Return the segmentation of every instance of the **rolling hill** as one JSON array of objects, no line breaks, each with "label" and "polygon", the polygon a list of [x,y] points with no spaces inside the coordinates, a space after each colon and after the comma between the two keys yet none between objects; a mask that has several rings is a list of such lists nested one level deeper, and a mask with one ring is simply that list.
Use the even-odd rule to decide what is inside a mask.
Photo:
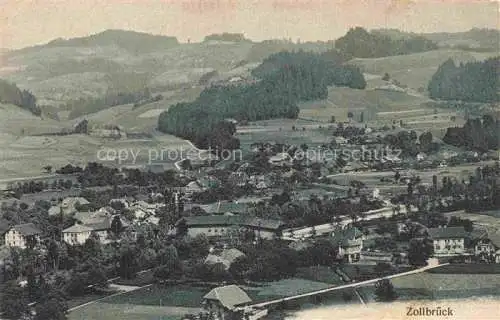
[{"label": "rolling hill", "polygon": [[416,36],[421,36],[437,43],[441,47],[454,47],[456,46],[465,48],[467,47],[472,49],[490,51],[497,51],[500,44],[500,31],[492,29],[484,29],[474,28],[464,32],[458,32],[452,33],[448,32],[430,33],[413,33],[405,32],[395,29],[375,29],[374,32],[388,36],[394,39],[404,39]]},{"label": "rolling hill", "polygon": [[486,52],[482,53],[466,51],[454,49],[441,49],[425,52],[405,55],[376,58],[355,58],[349,62],[361,68],[364,72],[377,75],[389,74],[391,78],[412,89],[425,93],[428,83],[437,69],[442,63],[451,58],[457,63],[476,61],[481,61],[499,54],[494,52]]},{"label": "rolling hill", "polygon": [[[285,41],[266,41],[259,43],[247,41],[236,42],[211,40],[200,43],[180,43],[174,38],[117,30],[110,30],[92,36],[67,40],[59,39],[44,45],[4,52],[1,56],[0,78],[16,83],[21,90],[27,89],[34,94],[42,110],[42,117],[37,117],[15,105],[0,104],[0,142],[3,164],[0,176],[38,175],[43,164],[64,165],[70,162],[74,164],[95,160],[98,148],[155,148],[189,146],[184,140],[172,136],[157,133],[158,115],[174,104],[195,100],[206,85],[214,81],[227,81],[232,78],[249,78],[251,71],[268,55],[278,51],[301,49],[320,52],[333,48],[333,42],[315,42],[296,44]],[[328,122],[333,114],[339,121],[347,120],[347,112],[353,111],[357,121],[362,111],[366,122],[370,125],[390,124],[395,120],[404,120],[409,127],[440,132],[446,127],[460,124],[460,116],[454,123],[449,119],[455,114],[449,109],[435,109],[428,106],[427,84],[439,65],[451,57],[457,62],[482,60],[496,54],[489,52],[475,52],[468,50],[443,48],[438,50],[413,54],[380,58],[354,59],[348,62],[361,68],[367,83],[366,91],[330,86],[327,99],[300,104],[301,111],[299,117],[320,122]],[[67,119],[72,110],[63,106],[70,100],[101,97],[108,92],[132,92],[148,88],[153,96],[161,94],[163,98],[159,101],[103,107],[75,119]],[[84,118],[89,120],[90,125],[117,125],[132,133],[146,133],[152,136],[139,141],[130,138],[113,141],[82,135],[40,137],[35,135],[68,129]],[[454,38],[469,37],[478,38],[477,34],[454,35]],[[443,42],[446,36],[439,33],[433,41]],[[389,73],[390,81],[381,80],[385,73]]]}]

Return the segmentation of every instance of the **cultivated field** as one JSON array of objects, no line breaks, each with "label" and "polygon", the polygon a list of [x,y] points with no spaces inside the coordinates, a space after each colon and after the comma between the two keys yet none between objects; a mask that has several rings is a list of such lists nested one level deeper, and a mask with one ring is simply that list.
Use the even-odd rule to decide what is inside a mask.
[{"label": "cultivated field", "polygon": [[441,299],[452,298],[463,298],[475,296],[494,295],[500,295],[500,278],[498,274],[443,274],[424,272],[425,273],[416,274],[402,277],[398,277],[391,280],[395,287],[396,291],[400,293],[402,299],[411,299],[420,298],[417,296],[427,296],[427,298]]},{"label": "cultivated field", "polygon": [[383,75],[388,72],[390,77],[415,90],[421,90],[426,88],[429,81],[440,65],[451,57],[456,63],[482,60],[497,55],[495,52],[487,53],[467,52],[459,50],[442,49],[433,51],[406,55],[377,58],[364,59],[358,58],[351,60],[350,63],[358,66],[365,72],[372,74]]},{"label": "cultivated field", "polygon": [[275,119],[273,120],[253,122],[245,126],[238,126],[237,129],[236,137],[240,139],[241,149],[245,152],[249,152],[251,143],[260,142],[270,142],[299,145],[305,143],[311,146],[326,144],[330,142],[332,138],[326,129],[327,125],[313,121],[299,119],[295,120],[291,119]]},{"label": "cultivated field", "polygon": [[[426,103],[430,100],[425,96],[408,92],[394,90],[389,87],[383,89],[379,87],[365,90],[360,90],[338,87],[329,87],[328,99],[317,101],[301,103],[300,118],[326,123],[334,116],[337,122],[348,121],[348,112],[353,113],[353,119],[355,123],[361,121],[361,114],[363,114],[363,123],[373,127],[392,126],[394,120],[398,126],[402,120],[404,128],[414,130],[418,132],[431,131],[435,137],[443,138],[447,128],[464,124],[463,116],[451,109],[430,108]],[[369,79],[368,84],[373,81]]]}]

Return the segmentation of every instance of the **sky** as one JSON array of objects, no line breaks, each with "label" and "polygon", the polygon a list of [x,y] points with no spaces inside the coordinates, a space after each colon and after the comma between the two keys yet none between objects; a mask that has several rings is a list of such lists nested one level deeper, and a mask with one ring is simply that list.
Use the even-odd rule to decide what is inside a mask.
[{"label": "sky", "polygon": [[45,43],[56,38],[68,38],[85,36],[109,29],[121,29],[175,36],[181,41],[200,41],[205,36],[212,33],[230,32],[243,33],[249,38],[257,41],[274,38],[290,38],[303,41],[332,40],[342,36],[350,27],[361,26],[369,29],[376,28],[397,28],[401,30],[414,32],[463,31],[476,27],[481,28],[499,28],[499,0],[0,0],[0,48],[15,49],[32,45]]}]

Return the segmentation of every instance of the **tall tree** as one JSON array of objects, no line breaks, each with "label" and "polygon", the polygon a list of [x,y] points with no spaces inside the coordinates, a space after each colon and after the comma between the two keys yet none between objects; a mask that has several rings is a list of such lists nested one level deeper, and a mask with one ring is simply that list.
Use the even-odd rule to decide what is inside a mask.
[{"label": "tall tree", "polygon": [[393,301],[397,299],[397,295],[391,282],[389,279],[384,279],[377,281],[375,285],[375,292],[376,300],[382,302],[389,302]]}]

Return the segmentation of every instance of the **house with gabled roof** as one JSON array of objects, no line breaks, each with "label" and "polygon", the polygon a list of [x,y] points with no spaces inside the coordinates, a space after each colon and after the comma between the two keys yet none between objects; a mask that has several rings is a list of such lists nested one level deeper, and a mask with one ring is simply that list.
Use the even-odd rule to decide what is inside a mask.
[{"label": "house with gabled roof", "polygon": [[78,212],[74,217],[77,222],[76,224],[62,231],[64,241],[71,245],[82,244],[93,234],[101,241],[106,241],[113,227],[113,221],[117,220],[122,229],[124,229],[130,226],[129,222],[119,215],[115,214],[109,214],[106,210],[91,212]]},{"label": "house with gabled roof", "polygon": [[26,249],[30,242],[35,244],[40,242],[40,237],[43,232],[32,223],[27,223],[25,224],[20,224],[10,227],[4,236],[5,240],[5,245],[8,247],[18,247],[22,249]]},{"label": "house with gabled roof", "polygon": [[226,285],[228,286],[217,287],[213,289],[203,297],[202,304],[205,309],[213,319],[230,320],[243,319],[243,311],[237,311],[237,307],[241,307],[247,305],[252,302],[252,301],[245,291],[236,285]]},{"label": "house with gabled roof", "polygon": [[465,243],[469,235],[463,227],[443,227],[441,228],[429,228],[427,232],[430,238],[433,242],[434,252],[434,257],[450,257],[462,255],[466,254]]},{"label": "house with gabled roof", "polygon": [[491,262],[500,263],[500,233],[488,233],[482,237],[479,237],[474,240],[474,253],[477,259],[482,262],[487,262],[487,263]]},{"label": "house with gabled roof", "polygon": [[90,237],[93,231],[93,229],[84,225],[79,224],[75,224],[75,225],[65,229],[62,231],[63,239],[65,242],[71,245],[83,245]]},{"label": "house with gabled roof", "polygon": [[90,204],[88,200],[82,197],[65,197],[60,204],[49,207],[48,213],[50,216],[61,215],[70,215],[75,213],[79,210],[88,208]]},{"label": "house with gabled roof", "polygon": [[218,252],[216,251],[209,253],[205,260],[205,264],[212,265],[221,263],[227,271],[230,267],[237,259],[245,256],[245,254],[236,248],[231,249],[226,249]]},{"label": "house with gabled roof", "polygon": [[193,216],[181,218],[177,223],[178,230],[181,225],[187,229],[187,236],[194,237],[203,234],[208,237],[226,237],[230,235],[232,231],[250,231],[254,233],[256,238],[271,239],[280,235],[284,223],[279,220],[264,219],[252,217],[226,214],[225,215]]},{"label": "house with gabled roof", "polygon": [[79,206],[87,206],[91,203],[88,200],[82,197],[65,197],[67,198],[63,199],[60,205],[63,214],[68,215],[77,212]]},{"label": "house with gabled roof", "polygon": [[271,165],[276,166],[288,166],[292,164],[293,160],[293,158],[286,152],[282,152],[270,157],[268,161]]},{"label": "house with gabled roof", "polygon": [[346,260],[350,263],[356,262],[360,260],[361,252],[363,249],[363,243],[365,236],[358,228],[354,227],[338,227],[331,233],[331,237],[330,241],[334,246],[338,246],[338,257]]}]

